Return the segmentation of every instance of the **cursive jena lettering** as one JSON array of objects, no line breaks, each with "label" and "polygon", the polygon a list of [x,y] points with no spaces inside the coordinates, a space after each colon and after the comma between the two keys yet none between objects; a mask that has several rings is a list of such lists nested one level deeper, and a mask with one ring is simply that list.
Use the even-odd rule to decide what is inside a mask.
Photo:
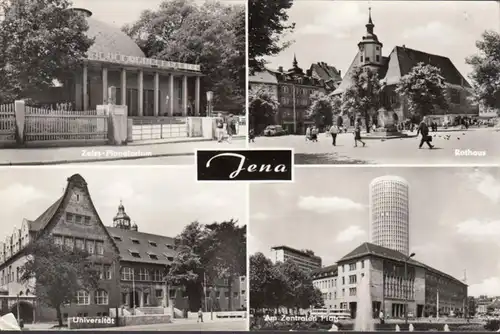
[{"label": "cursive jena lettering", "polygon": [[242,171],[246,171],[250,173],[256,172],[263,173],[271,173],[269,172],[282,173],[287,172],[286,166],[282,164],[279,164],[273,167],[271,164],[261,164],[263,165],[252,164],[245,166],[246,161],[246,157],[243,155],[235,153],[221,153],[214,156],[207,161],[206,166],[208,169],[212,161],[217,158],[226,156],[230,157],[239,158],[240,160],[239,164],[237,169],[230,173],[229,178],[232,179],[236,178]]}]

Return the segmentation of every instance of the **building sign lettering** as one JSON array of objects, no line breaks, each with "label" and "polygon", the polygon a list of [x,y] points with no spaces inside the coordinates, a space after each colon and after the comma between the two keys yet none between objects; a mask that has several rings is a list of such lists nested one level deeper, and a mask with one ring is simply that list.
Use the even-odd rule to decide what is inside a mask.
[{"label": "building sign lettering", "polygon": [[98,61],[121,64],[124,65],[133,65],[140,66],[157,67],[163,69],[173,69],[193,71],[200,71],[200,65],[174,62],[155,59],[149,58],[129,56],[113,53],[93,52],[89,52],[87,59],[93,61]]}]

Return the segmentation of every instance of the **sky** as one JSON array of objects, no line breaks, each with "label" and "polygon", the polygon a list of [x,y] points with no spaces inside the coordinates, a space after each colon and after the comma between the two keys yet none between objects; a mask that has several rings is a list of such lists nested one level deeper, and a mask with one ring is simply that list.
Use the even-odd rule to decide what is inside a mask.
[{"label": "sky", "polygon": [[247,224],[247,185],[238,183],[202,183],[195,181],[196,172],[194,167],[127,167],[122,166],[109,168],[103,167],[84,167],[18,168],[12,167],[0,169],[0,202],[2,206],[0,217],[2,228],[0,232],[0,240],[4,240],[6,235],[12,233],[15,227],[20,228],[24,217],[33,221],[62,195],[67,183],[67,178],[78,172],[87,182],[90,194],[97,211],[104,225],[111,227],[121,199],[127,213],[138,226],[139,232],[158,234],[170,237],[174,237],[180,233],[186,225],[194,221],[205,223],[221,222],[232,218],[238,219],[241,226]]},{"label": "sky", "polygon": [[372,6],[372,18],[375,25],[374,31],[383,45],[382,54],[387,57],[394,47],[404,45],[409,48],[444,56],[450,58],[461,73],[466,77],[471,71],[470,65],[465,64],[465,58],[476,52],[475,42],[479,39],[483,31],[487,29],[499,31],[500,27],[500,10],[498,2],[489,1],[338,1],[296,0],[289,12],[289,22],[296,22],[295,31],[282,39],[295,42],[278,56],[268,59],[270,68],[275,69],[281,65],[286,69],[291,68],[295,52],[300,67],[307,69],[312,63],[325,62],[341,70],[343,77],[358,51],[357,44],[366,33],[365,25],[368,21],[368,8]]},{"label": "sky", "polygon": [[[93,13],[92,17],[107,23],[120,27],[126,24],[132,23],[138,19],[143,10],[156,10],[163,1],[171,1],[169,0],[147,0],[143,1],[133,0],[72,0],[74,7],[88,9]],[[221,0],[221,2],[231,4],[244,4],[245,0]],[[195,0],[196,3],[204,3],[204,0]]]},{"label": "sky", "polygon": [[304,167],[295,169],[295,183],[252,184],[250,190],[251,213],[248,234],[248,248],[250,253],[262,252],[269,257],[273,246],[285,245],[298,249],[310,249],[323,258],[323,266],[331,265],[361,244],[368,241],[369,221],[369,184],[373,178],[385,175],[393,175],[405,178],[410,186],[410,252],[416,252],[415,259],[462,280],[465,270],[470,295],[475,296],[482,294],[500,296],[500,168],[483,168],[413,167],[397,168],[375,167]]}]

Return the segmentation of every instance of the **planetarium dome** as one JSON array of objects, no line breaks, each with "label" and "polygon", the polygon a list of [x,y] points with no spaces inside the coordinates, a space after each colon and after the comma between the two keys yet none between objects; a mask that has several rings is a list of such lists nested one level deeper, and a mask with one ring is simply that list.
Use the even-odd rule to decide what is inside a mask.
[{"label": "planetarium dome", "polygon": [[88,10],[80,8],[74,8],[72,9],[86,16],[89,28],[87,32],[88,37],[95,38],[94,43],[89,49],[88,52],[116,53],[128,56],[141,57],[145,57],[145,55],[136,43],[127,35],[118,28],[106,23],[91,17],[93,13]]}]

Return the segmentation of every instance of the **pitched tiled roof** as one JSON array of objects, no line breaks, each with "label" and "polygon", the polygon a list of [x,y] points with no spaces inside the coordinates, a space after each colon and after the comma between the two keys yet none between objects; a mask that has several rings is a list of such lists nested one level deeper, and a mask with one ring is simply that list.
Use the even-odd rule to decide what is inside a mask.
[{"label": "pitched tiled roof", "polygon": [[64,194],[55,202],[43,213],[36,219],[33,221],[28,220],[29,226],[29,230],[35,232],[42,231],[45,227],[50,221],[57,211],[64,198]]},{"label": "pitched tiled roof", "polygon": [[[157,264],[167,265],[171,263],[175,255],[174,244],[174,238],[154,234],[146,233],[130,230],[126,230],[113,227],[106,227],[109,233],[113,238],[119,250],[121,259],[123,261]],[[140,257],[134,257],[131,252],[137,252]],[[153,259],[149,256],[152,254],[157,256],[158,260]]]},{"label": "pitched tiled roof", "polygon": [[278,82],[277,78],[275,73],[271,71],[266,69],[266,70],[259,72],[254,73],[253,75],[249,76],[249,79],[248,79],[250,83],[262,83],[277,84]]},{"label": "pitched tiled roof", "polygon": [[334,265],[332,265],[320,268],[313,270],[311,274],[315,278],[328,277],[333,276],[337,276],[338,272],[338,267],[335,263]]},{"label": "pitched tiled roof", "polygon": [[341,76],[338,70],[334,67],[327,64],[323,62],[319,62],[319,63],[312,64],[310,69],[316,73],[320,78],[326,82],[330,80],[332,80],[336,82],[342,80]]},{"label": "pitched tiled roof", "polygon": [[[407,256],[401,252],[377,245],[371,243],[365,242],[343,257],[337,263],[348,261],[354,259],[360,258],[365,256],[370,255],[395,261],[403,262],[406,260]],[[449,275],[411,258],[408,260],[408,264],[414,265],[448,278],[454,281],[466,285],[463,282]]]}]

